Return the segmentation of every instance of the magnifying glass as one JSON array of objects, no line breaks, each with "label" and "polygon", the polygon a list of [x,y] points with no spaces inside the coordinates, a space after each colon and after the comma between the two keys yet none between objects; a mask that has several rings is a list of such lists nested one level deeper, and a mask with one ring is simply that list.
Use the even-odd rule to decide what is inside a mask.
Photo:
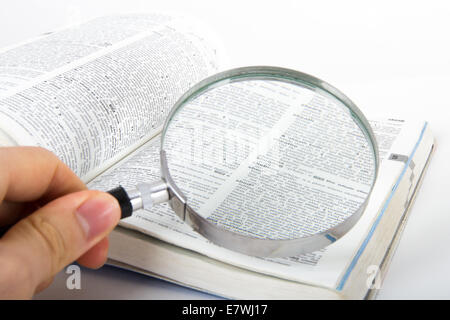
[{"label": "magnifying glass", "polygon": [[292,70],[267,66],[238,68],[213,75],[194,86],[176,102],[163,127],[160,153],[162,177],[160,181],[140,184],[128,191],[121,187],[109,191],[120,203],[123,219],[140,209],[150,210],[153,205],[168,201],[178,217],[211,242],[229,249],[253,256],[274,257],[293,256],[321,249],[340,238],[355,225],[365,209],[377,176],[379,159],[375,137],[367,120],[354,103],[334,87],[312,76]]}]

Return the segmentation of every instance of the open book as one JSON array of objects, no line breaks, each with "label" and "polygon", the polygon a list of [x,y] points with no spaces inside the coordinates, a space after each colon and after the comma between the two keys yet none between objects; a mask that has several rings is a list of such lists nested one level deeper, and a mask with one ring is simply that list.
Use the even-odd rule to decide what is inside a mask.
[{"label": "open book", "polygon": [[[0,145],[38,145],[52,150],[93,189],[108,190],[120,184],[125,187],[132,187],[140,182],[154,181],[159,178],[159,133],[166,116],[177,99],[196,82],[227,67],[217,40],[198,24],[180,17],[156,15],[128,15],[99,18],[81,25],[67,28],[0,51]],[[319,251],[288,258],[264,258],[247,256],[214,245],[181,222],[166,203],[149,211],[142,210],[122,221],[110,236],[109,263],[225,297],[250,299],[349,298],[369,298],[375,295],[406,220],[408,211],[416,194],[433,150],[434,140],[426,122],[403,119],[390,119],[388,114],[385,119],[372,119],[371,123],[379,144],[381,164],[378,178],[365,213],[353,229],[340,240]]]}]

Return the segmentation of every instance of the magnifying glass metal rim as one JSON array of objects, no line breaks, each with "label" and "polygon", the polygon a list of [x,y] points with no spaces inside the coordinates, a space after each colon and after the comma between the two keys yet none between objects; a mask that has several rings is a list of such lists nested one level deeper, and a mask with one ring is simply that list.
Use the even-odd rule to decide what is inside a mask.
[{"label": "magnifying glass metal rim", "polygon": [[[165,121],[162,132],[160,156],[162,178],[166,184],[169,195],[169,202],[172,208],[179,218],[189,225],[196,231],[214,243],[229,249],[249,255],[271,257],[293,256],[318,250],[334,242],[348,232],[360,218],[366,207],[377,178],[379,167],[379,161],[378,148],[375,136],[368,121],[360,110],[350,99],[337,89],[329,84],[310,75],[293,70],[283,68],[267,66],[253,66],[233,69],[216,74],[203,80],[188,90],[174,105]],[[366,199],[356,211],[341,223],[325,231],[308,236],[292,239],[263,239],[232,232],[216,225],[193,210],[187,202],[186,198],[171,177],[164,148],[164,136],[172,118],[183,105],[208,89],[221,85],[225,82],[235,82],[250,79],[280,80],[304,86],[315,91],[320,90],[332,96],[343,103],[366,136],[371,144],[374,151],[375,170],[373,183]]]}]

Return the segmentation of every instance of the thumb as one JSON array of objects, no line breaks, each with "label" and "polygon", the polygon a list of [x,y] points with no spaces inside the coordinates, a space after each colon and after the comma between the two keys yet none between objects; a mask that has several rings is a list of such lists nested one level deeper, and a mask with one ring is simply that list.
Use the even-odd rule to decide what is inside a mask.
[{"label": "thumb", "polygon": [[117,200],[107,193],[96,191],[87,190],[64,196],[54,200],[27,217],[21,220],[0,239],[0,265],[2,269],[0,273],[0,296],[5,293],[1,290],[8,290],[7,295],[25,298],[32,296],[37,288],[45,283],[68,264],[74,261],[105,237],[116,225],[120,218],[120,210]]}]

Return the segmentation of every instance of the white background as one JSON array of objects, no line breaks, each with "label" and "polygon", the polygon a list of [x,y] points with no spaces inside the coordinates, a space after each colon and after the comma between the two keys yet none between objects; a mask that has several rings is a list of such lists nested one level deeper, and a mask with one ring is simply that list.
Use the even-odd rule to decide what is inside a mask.
[{"label": "white background", "polygon": [[[124,1],[64,0],[3,0],[0,15],[0,47],[9,45],[74,22],[106,14],[147,11],[176,11],[200,18],[215,31],[227,50],[232,66],[255,65],[275,65],[294,69],[311,74],[332,84],[349,96],[369,117],[380,114],[403,118],[419,118],[428,120],[437,140],[437,148],[394,259],[385,279],[379,298],[384,299],[404,298],[413,299],[450,298],[450,171],[448,167],[450,152],[449,86],[450,82],[450,3],[445,1],[293,1],[276,0],[266,1],[231,0],[223,1],[148,1],[128,0]],[[70,291],[65,288],[66,274],[59,274],[54,284],[38,297],[47,298],[209,298],[204,294],[131,273],[106,268],[97,272],[82,270],[82,289]]]}]

